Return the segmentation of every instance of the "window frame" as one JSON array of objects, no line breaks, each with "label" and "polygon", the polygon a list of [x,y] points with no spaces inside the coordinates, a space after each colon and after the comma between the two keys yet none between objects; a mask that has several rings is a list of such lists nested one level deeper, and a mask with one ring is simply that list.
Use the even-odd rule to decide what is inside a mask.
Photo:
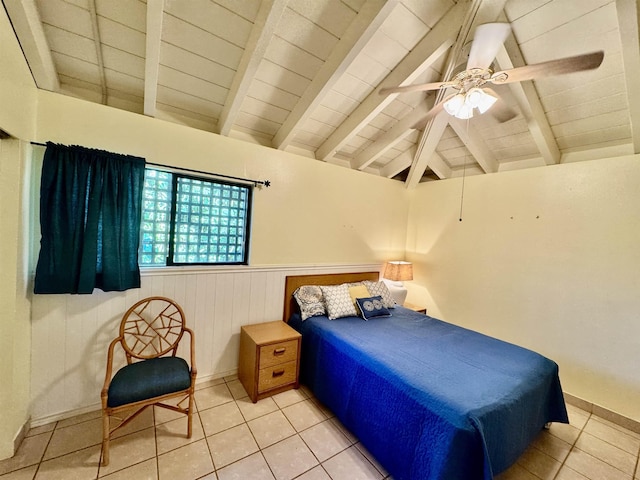
[{"label": "window frame", "polygon": [[[145,169],[159,171],[171,174],[171,200],[166,260],[164,265],[140,264],[141,268],[150,269],[170,267],[208,266],[212,267],[221,266],[236,266],[249,265],[250,245],[252,221],[253,197],[254,185],[247,183],[218,179],[214,174],[208,175],[204,172],[197,175],[186,173],[168,168],[158,168],[155,166],[146,166]],[[246,211],[244,231],[244,244],[242,247],[242,253],[243,261],[209,262],[174,262],[175,245],[177,207],[179,202],[178,195],[178,184],[179,178],[200,181],[220,185],[242,188],[246,190]],[[142,237],[142,227],[141,229],[141,239]],[[142,239],[140,245],[142,247]],[[139,260],[141,255],[140,251]]]}]

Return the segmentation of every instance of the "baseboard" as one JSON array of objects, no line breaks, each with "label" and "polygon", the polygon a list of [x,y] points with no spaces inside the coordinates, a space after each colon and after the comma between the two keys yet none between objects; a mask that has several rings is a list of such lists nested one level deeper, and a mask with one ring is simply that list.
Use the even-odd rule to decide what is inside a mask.
[{"label": "baseboard", "polygon": [[571,394],[564,392],[565,401],[572,405],[627,429],[640,434],[640,422],[637,421],[620,414],[607,409],[601,406],[585,400]]},{"label": "baseboard", "polygon": [[14,439],[13,446],[13,454],[15,455],[18,449],[25,437],[30,427],[30,419],[26,419],[28,420],[22,425],[20,429],[17,433]]}]

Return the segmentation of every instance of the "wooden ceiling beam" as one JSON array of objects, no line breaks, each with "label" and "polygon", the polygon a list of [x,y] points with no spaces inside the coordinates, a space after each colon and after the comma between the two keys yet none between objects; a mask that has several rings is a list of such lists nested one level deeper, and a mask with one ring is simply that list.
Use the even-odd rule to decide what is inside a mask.
[{"label": "wooden ceiling beam", "polygon": [[[408,85],[417,79],[424,71],[441,57],[453,44],[457,35],[460,23],[465,15],[464,2],[460,1],[441,19],[387,76],[381,83],[380,87],[400,85]],[[385,96],[380,95],[377,89],[372,92],[366,98],[349,116],[323,143],[316,151],[316,158],[327,161],[354,136],[387,106],[395,99],[398,94],[393,94]]]},{"label": "wooden ceiling beam", "polygon": [[46,90],[56,92],[61,88],[49,45],[46,38],[35,0],[4,0],[4,4],[28,64],[37,87]]},{"label": "wooden ceiling beam", "polygon": [[[436,148],[449,122],[449,116],[443,109],[439,114],[432,119],[427,125],[419,142],[415,157],[412,163],[406,182],[407,187],[417,185],[424,174],[428,166],[436,162],[439,157],[436,152]],[[432,167],[432,168],[439,177],[446,174],[446,170],[437,171]]]},{"label": "wooden ceiling beam", "polygon": [[415,147],[412,147],[395,158],[390,162],[380,169],[380,175],[387,178],[391,178],[397,175],[403,171],[411,165],[413,158],[415,154]]},{"label": "wooden ceiling beam", "polygon": [[616,0],[616,8],[619,26],[627,93],[633,150],[634,153],[640,153],[640,82],[638,82],[637,73],[640,72],[640,11],[636,0]]},{"label": "wooden ceiling beam", "polygon": [[164,8],[164,0],[147,0],[146,21],[146,42],[145,65],[144,96],[144,114],[153,117],[156,115],[160,57],[161,42]]},{"label": "wooden ceiling beam", "polygon": [[217,132],[222,135],[228,135],[240,111],[242,103],[248,91],[266,51],[268,46],[287,4],[287,0],[264,0],[261,4],[252,30],[229,91],[226,101],[219,118]]},{"label": "wooden ceiling beam", "polygon": [[484,142],[473,124],[472,120],[461,120],[454,117],[449,117],[449,123],[456,134],[465,145],[466,147],[485,173],[494,173],[498,171],[498,163],[494,156]]},{"label": "wooden ceiling beam", "polygon": [[[532,81],[508,83],[508,85],[517,102],[520,109],[527,122],[529,130],[536,145],[546,164],[550,165],[560,163],[561,154],[536,89]],[[498,52],[496,60],[501,70],[509,69],[526,65],[519,47],[513,35],[509,35],[504,45]]]},{"label": "wooden ceiling beam", "polygon": [[362,51],[372,37],[399,2],[399,0],[367,0],[337,44],[287,118],[274,137],[272,144],[274,148],[285,149],[291,142],[298,128],[306,121],[322,100],[333,88],[354,60]]}]

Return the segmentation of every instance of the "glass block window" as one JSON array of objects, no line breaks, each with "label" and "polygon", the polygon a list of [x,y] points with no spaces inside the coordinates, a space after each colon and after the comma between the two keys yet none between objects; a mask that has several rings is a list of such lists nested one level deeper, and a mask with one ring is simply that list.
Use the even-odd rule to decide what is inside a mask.
[{"label": "glass block window", "polygon": [[197,264],[247,264],[251,192],[251,188],[245,185],[229,183],[155,170],[147,168],[145,178],[144,203],[140,262],[140,266],[155,266]]}]

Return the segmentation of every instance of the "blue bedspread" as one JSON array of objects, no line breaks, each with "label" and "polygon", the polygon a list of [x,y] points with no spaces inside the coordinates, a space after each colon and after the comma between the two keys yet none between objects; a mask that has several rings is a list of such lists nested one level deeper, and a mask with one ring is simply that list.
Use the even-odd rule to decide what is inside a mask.
[{"label": "blue bedspread", "polygon": [[365,446],[396,480],[436,479],[449,480],[491,479],[514,463],[547,422],[568,422],[557,366],[554,362],[534,352],[397,306],[390,317],[365,320],[351,317],[330,321],[327,317],[313,317],[302,322],[299,315],[294,315],[288,324],[302,333],[301,381],[310,387],[314,393]]}]

